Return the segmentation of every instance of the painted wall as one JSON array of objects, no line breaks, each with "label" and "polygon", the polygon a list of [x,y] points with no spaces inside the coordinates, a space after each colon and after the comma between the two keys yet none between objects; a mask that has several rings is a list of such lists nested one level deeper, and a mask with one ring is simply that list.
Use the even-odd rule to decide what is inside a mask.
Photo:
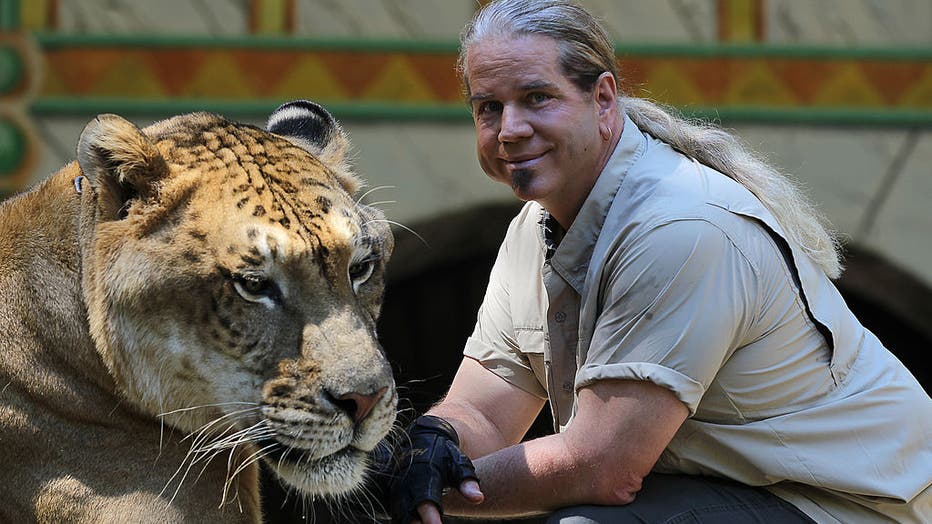
[{"label": "painted wall", "polygon": [[[162,0],[156,3],[143,0],[4,0],[0,16],[0,101],[0,147],[0,190],[14,192],[48,175],[73,157],[74,144],[83,125],[98,112],[118,112],[142,124],[179,112],[206,107],[257,124],[282,100],[307,97],[322,101],[343,120],[355,143],[357,168],[375,190],[367,199],[381,202],[392,219],[412,226],[427,223],[439,215],[512,199],[506,190],[485,181],[475,162],[471,124],[459,99],[459,85],[452,70],[458,32],[477,4],[470,0]],[[800,180],[849,243],[877,255],[924,286],[932,288],[932,207],[932,24],[932,4],[926,0],[586,0],[615,36],[627,91],[717,119]]]}]

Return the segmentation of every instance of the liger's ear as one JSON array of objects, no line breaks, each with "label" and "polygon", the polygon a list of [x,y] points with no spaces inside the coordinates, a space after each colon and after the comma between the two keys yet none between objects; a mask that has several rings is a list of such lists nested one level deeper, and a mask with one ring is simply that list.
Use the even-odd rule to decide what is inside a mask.
[{"label": "liger's ear", "polygon": [[77,147],[77,160],[83,174],[98,193],[99,214],[106,219],[121,219],[129,201],[135,198],[147,198],[155,192],[157,183],[168,174],[168,166],[161,154],[152,142],[138,127],[121,117],[111,114],[102,114],[87,124],[80,136]]},{"label": "liger's ear", "polygon": [[346,160],[347,152],[349,148],[349,140],[339,124],[327,110],[317,103],[305,100],[297,100],[280,105],[270,116],[265,128],[270,132],[279,135],[316,156],[326,165],[331,168],[343,187],[351,194],[355,193],[362,184],[353,174]]}]

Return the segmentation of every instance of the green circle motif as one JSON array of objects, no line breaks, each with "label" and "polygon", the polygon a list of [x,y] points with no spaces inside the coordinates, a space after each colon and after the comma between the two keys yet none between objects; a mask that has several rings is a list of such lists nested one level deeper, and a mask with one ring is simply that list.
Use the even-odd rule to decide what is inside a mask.
[{"label": "green circle motif", "polygon": [[26,156],[26,137],[22,130],[14,123],[4,118],[0,118],[0,177],[12,175],[22,164]]},{"label": "green circle motif", "polygon": [[0,44],[0,95],[6,94],[16,88],[20,83],[24,71],[22,58],[15,48],[8,45]]}]

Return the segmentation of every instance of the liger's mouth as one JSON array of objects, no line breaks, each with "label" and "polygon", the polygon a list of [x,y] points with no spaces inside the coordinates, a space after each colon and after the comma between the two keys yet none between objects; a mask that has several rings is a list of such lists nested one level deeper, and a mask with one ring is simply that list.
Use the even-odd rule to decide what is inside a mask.
[{"label": "liger's mouth", "polygon": [[286,464],[296,467],[305,466],[312,466],[316,467],[322,464],[342,460],[349,457],[365,455],[365,452],[351,445],[342,448],[328,455],[314,458],[307,458],[311,450],[287,445],[273,438],[267,438],[257,443],[264,460],[271,464]]},{"label": "liger's mouth", "polygon": [[292,448],[290,453],[286,451],[278,455],[278,459],[266,456],[265,461],[284,484],[303,493],[315,495],[336,495],[350,492],[358,488],[364,480],[367,457],[365,453],[353,446],[349,446],[324,457],[308,459],[296,448]]}]

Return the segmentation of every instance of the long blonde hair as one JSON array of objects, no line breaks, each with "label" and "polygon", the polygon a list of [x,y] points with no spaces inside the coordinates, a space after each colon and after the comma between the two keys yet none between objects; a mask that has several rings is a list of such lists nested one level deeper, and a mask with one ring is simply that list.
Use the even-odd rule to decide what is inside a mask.
[{"label": "long blonde hair", "polygon": [[714,125],[699,121],[692,122],[675,115],[655,103],[635,97],[621,97],[618,102],[631,120],[643,131],[691,156],[701,163],[729,176],[752,192],[771,213],[783,229],[788,241],[803,251],[818,264],[830,278],[837,278],[842,272],[839,242],[824,217],[807,199],[796,184],[786,175],[760,158],[743,144],[737,137]]},{"label": "long blonde hair", "polygon": [[[618,104],[640,129],[740,183],[753,193],[771,213],[783,229],[788,241],[813,259],[831,279],[841,275],[840,245],[828,222],[808,200],[791,178],[756,155],[735,136],[712,124],[684,119],[673,112],[645,99],[620,96]],[[600,22],[582,7],[568,0],[496,0],[483,7],[466,26],[461,36],[461,44],[457,68],[468,95],[469,91],[466,69],[467,51],[471,45],[488,37],[534,34],[554,38],[560,45],[560,64],[564,74],[582,91],[589,91],[602,72],[610,72],[620,86],[613,46],[607,32]]]}]

